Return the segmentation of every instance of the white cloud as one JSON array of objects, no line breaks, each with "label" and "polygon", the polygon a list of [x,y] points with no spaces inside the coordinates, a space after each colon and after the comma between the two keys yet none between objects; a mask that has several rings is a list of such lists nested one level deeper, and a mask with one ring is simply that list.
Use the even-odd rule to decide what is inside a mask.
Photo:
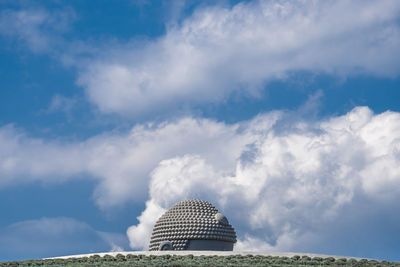
[{"label": "white cloud", "polygon": [[144,248],[147,246],[151,236],[151,232],[155,222],[166,210],[162,208],[158,205],[151,201],[146,201],[146,208],[144,212],[137,218],[141,223],[136,226],[132,226],[127,230],[127,234],[130,238],[130,243],[131,247],[136,248]]},{"label": "white cloud", "polygon": [[74,11],[68,9],[62,10],[53,10],[50,12],[41,8],[28,8],[19,10],[9,9],[5,9],[0,12],[0,35],[9,37],[18,42],[21,42],[34,52],[52,52],[56,43],[61,41],[59,34],[68,30],[71,22],[75,17]]},{"label": "white cloud", "polygon": [[[399,188],[400,184],[400,113],[386,112],[375,116],[368,108],[358,107],[345,115],[313,123],[300,121],[291,125],[278,121],[271,127],[256,129],[265,121],[271,121],[266,114],[250,122],[246,128],[247,134],[252,136],[246,146],[242,146],[241,154],[231,172],[221,168],[213,160],[194,154],[176,157],[162,161],[152,173],[149,204],[139,219],[139,224],[130,228],[128,234],[132,248],[146,248],[147,244],[137,236],[149,237],[156,217],[151,210],[165,210],[180,200],[190,198],[201,198],[212,202],[224,212],[233,224],[237,226],[240,239],[237,248],[244,250],[261,249],[286,251],[331,252],[328,245],[357,236],[357,229],[352,234],[346,230],[356,228],[371,231],[382,231],[380,223],[370,223],[385,214],[392,223],[400,219],[399,215],[392,215],[400,198]],[[399,230],[393,225],[380,235],[376,235],[362,246],[366,250],[374,251],[372,247],[381,244],[381,250],[385,245],[380,241],[393,238],[393,231]],[[354,247],[348,247],[351,242],[341,242],[344,253],[356,253]],[[143,233],[143,229],[148,230],[147,234]],[[387,251],[393,250],[389,245]]]},{"label": "white cloud", "polygon": [[50,113],[60,111],[64,112],[68,114],[69,114],[76,104],[77,103],[77,99],[73,98],[69,98],[58,94],[56,94],[52,99],[50,104],[46,112]]},{"label": "white cloud", "polygon": [[237,134],[239,125],[231,126],[204,119],[185,118],[175,122],[157,124],[137,125],[127,134],[112,133],[96,136],[85,141],[77,143],[50,142],[25,136],[11,126],[1,127],[0,132],[0,186],[4,186],[14,183],[32,181],[57,182],[73,178],[80,174],[87,174],[100,181],[95,193],[95,198],[100,206],[107,207],[131,201],[141,201],[147,196],[148,178],[151,170],[155,168],[159,162],[165,159],[190,153],[196,153],[212,160],[222,169],[228,169],[234,165],[242,147],[248,140]]},{"label": "white cloud", "polygon": [[[154,221],[167,209],[177,201],[188,198],[202,198],[213,203],[224,212],[237,229],[240,238],[239,249],[267,248],[271,250],[304,250],[329,253],[324,248],[338,244],[339,249],[349,248],[359,238],[361,230],[374,234],[370,241],[364,239],[363,246],[382,244],[382,240],[397,238],[392,232],[399,232],[395,223],[400,217],[393,213],[400,198],[400,113],[390,111],[380,114],[374,114],[367,107],[359,107],[344,115],[314,122],[298,120],[294,121],[291,114],[280,112],[267,113],[237,124],[230,125],[205,119],[184,118],[176,121],[157,124],[138,125],[126,134],[112,133],[96,136],[80,143],[50,142],[25,136],[11,126],[0,128],[0,168],[1,186],[32,181],[55,182],[73,178],[79,174],[86,174],[99,181],[95,194],[96,201],[103,208],[108,208],[132,201],[146,201],[146,208],[138,218],[139,224],[128,228],[131,248],[146,248]],[[385,222],[376,222],[377,218],[384,218]],[[371,252],[376,251],[376,247],[369,247]]]},{"label": "white cloud", "polygon": [[109,251],[118,247],[126,247],[127,243],[126,237],[122,234],[99,232],[94,229],[85,223],[71,218],[58,217],[56,218],[43,218],[36,220],[28,220],[15,223],[6,227],[0,231],[0,255],[3,260],[10,260],[68,255],[85,252],[100,252]]},{"label": "white cloud", "polygon": [[179,25],[168,28],[166,35],[146,43],[128,45],[104,51],[103,57],[89,63],[86,71],[80,74],[79,82],[85,89],[90,100],[98,106],[101,111],[136,116],[149,115],[204,103],[217,103],[225,100],[234,91],[257,96],[260,90],[269,80],[289,78],[291,72],[299,71],[322,72],[342,76],[364,73],[380,76],[395,76],[399,74],[400,36],[399,24],[400,2],[395,0],[371,1],[265,1],[261,0],[248,3],[240,3],[230,9],[221,7],[211,7],[199,9]]}]

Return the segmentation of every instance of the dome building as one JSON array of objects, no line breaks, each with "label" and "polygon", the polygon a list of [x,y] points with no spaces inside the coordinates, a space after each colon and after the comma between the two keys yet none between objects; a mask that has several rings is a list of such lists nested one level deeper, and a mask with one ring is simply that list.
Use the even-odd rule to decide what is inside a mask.
[{"label": "dome building", "polygon": [[233,247],[236,242],[236,234],[234,229],[229,223],[226,217],[222,214],[210,203],[202,200],[194,199],[196,200],[185,200],[178,203],[171,208],[160,217],[154,226],[149,246],[149,250],[153,251],[158,250],[207,250],[232,251]]}]

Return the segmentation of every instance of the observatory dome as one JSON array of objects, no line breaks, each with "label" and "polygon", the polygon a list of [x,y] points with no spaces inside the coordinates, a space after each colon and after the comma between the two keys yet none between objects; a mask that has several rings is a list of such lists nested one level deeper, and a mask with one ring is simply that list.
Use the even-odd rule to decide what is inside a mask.
[{"label": "observatory dome", "polygon": [[202,200],[194,199],[196,200],[185,200],[178,203],[171,208],[160,217],[154,226],[149,247],[150,250],[220,250],[229,251],[233,250],[233,246],[236,241],[236,234],[234,229],[229,223],[226,217],[222,214],[210,203]]}]

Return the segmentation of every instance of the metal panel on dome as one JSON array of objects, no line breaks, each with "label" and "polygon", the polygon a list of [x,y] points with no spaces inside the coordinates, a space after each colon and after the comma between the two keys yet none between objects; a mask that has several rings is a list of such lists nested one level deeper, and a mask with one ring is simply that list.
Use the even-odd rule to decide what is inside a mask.
[{"label": "metal panel on dome", "polygon": [[197,250],[233,250],[233,244],[236,243],[236,234],[234,229],[229,223],[226,217],[220,213],[213,205],[205,201],[196,199],[194,200],[185,200],[178,203],[171,208],[160,217],[154,226],[150,242],[149,250],[184,250],[188,249]]}]

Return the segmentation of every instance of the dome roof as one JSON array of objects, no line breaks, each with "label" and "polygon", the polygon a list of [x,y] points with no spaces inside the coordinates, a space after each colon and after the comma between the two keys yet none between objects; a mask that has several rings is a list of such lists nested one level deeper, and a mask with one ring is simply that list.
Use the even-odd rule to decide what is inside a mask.
[{"label": "dome roof", "polygon": [[190,240],[212,240],[232,243],[236,243],[236,234],[233,227],[229,223],[226,217],[220,213],[218,211],[213,205],[208,202],[196,199],[194,200],[185,200],[178,203],[171,208],[160,217],[153,228],[149,249],[152,250],[162,250],[161,245],[167,241],[172,250],[183,250],[187,249]]}]

